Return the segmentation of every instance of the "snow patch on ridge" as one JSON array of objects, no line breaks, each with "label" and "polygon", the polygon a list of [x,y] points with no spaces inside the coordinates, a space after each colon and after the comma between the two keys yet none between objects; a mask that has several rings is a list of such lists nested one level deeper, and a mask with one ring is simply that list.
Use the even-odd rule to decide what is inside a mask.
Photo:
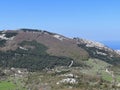
[{"label": "snow patch on ridge", "polygon": [[19,48],[23,50],[29,50],[25,48],[20,46]]},{"label": "snow patch on ridge", "polygon": [[85,43],[86,43],[86,46],[89,47],[96,47],[96,46],[100,48],[106,47],[105,46],[105,45],[98,42],[93,41],[84,39],[81,40]]},{"label": "snow patch on ridge", "polygon": [[97,54],[106,56],[107,54],[102,52],[96,51]]},{"label": "snow patch on ridge", "polygon": [[54,37],[61,41],[65,39],[68,39],[60,35],[55,34],[57,35],[53,35],[53,37]]},{"label": "snow patch on ridge", "polygon": [[[110,48],[99,42],[89,40],[83,39],[77,39],[79,38],[75,39],[79,42],[76,43],[81,44],[85,44],[87,48],[88,47],[94,47],[102,50],[103,48],[105,51],[109,51],[113,52],[114,50]],[[99,54],[100,54],[100,53],[99,52]],[[102,54],[102,53],[101,52],[101,54]]]},{"label": "snow patch on ridge", "polygon": [[6,34],[1,34],[0,37],[0,39],[9,40],[13,40],[15,38],[13,37],[8,38],[4,36],[6,35]]}]

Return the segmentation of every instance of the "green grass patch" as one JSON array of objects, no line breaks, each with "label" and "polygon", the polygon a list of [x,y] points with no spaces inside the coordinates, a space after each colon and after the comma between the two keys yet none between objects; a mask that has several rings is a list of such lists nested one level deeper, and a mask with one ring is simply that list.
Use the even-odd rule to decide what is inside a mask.
[{"label": "green grass patch", "polygon": [[0,90],[15,90],[16,89],[16,85],[11,82],[5,81],[1,81],[0,84]]},{"label": "green grass patch", "polygon": [[103,73],[102,77],[103,79],[104,80],[112,82],[113,78],[112,80],[112,76],[106,73]]}]

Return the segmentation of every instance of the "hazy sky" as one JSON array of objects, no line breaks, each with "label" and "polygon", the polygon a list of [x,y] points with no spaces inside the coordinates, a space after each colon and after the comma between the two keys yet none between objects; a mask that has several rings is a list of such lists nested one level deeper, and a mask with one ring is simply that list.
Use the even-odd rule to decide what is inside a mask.
[{"label": "hazy sky", "polygon": [[73,37],[81,37],[93,40],[102,41],[120,41],[119,35],[120,33],[120,0],[0,0],[0,30],[7,29],[29,28],[45,29],[46,30],[62,34],[66,36]]}]

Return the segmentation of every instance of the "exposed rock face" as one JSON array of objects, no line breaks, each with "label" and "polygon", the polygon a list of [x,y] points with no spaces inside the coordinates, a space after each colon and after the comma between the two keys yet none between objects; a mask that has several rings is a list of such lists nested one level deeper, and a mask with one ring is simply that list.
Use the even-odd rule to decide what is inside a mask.
[{"label": "exposed rock face", "polygon": [[99,42],[89,40],[83,39],[79,38],[81,39],[77,38],[79,39],[75,39],[79,42],[78,43],[87,45],[85,46],[87,47],[94,47],[99,49],[103,49],[107,51],[109,50],[110,51],[114,51],[114,50]]},{"label": "exposed rock face", "polygon": [[114,51],[120,55],[120,50],[116,50]]}]

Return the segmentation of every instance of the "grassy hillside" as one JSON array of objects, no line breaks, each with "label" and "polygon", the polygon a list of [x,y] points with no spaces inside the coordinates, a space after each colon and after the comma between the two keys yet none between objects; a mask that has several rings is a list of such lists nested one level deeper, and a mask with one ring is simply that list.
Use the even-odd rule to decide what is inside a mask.
[{"label": "grassy hillside", "polygon": [[[113,65],[119,65],[120,61],[120,57],[114,55],[116,54],[114,53],[111,54],[110,50],[109,52],[103,49],[99,49],[95,47],[86,47],[86,45],[84,44],[78,44],[78,46],[82,48],[88,52],[89,53],[89,57],[92,58],[97,58],[98,59],[106,62]],[[103,55],[101,54],[96,53],[98,52],[103,53]],[[107,55],[104,55],[105,54]]]},{"label": "grassy hillside", "polygon": [[32,71],[37,70],[42,70],[48,68],[54,68],[56,66],[70,66],[68,65],[72,62],[70,61],[74,61],[73,66],[79,66],[81,65],[72,59],[67,57],[64,57],[52,56],[46,53],[47,47],[42,44],[38,43],[35,41],[24,41],[18,45],[20,45],[20,47],[24,47],[24,49],[26,45],[27,49],[26,50],[19,48],[18,48],[14,51],[0,52],[0,66],[3,67],[10,67],[23,68],[27,68],[27,69]]}]

